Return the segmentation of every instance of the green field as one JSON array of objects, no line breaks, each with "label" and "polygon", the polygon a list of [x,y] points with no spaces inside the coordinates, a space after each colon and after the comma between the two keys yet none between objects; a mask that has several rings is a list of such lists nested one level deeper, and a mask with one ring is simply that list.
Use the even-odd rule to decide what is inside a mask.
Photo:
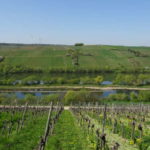
[{"label": "green field", "polygon": [[[117,46],[87,45],[89,46],[85,46],[79,47],[80,51],[79,60],[79,64],[78,68],[81,69],[87,70],[102,69],[100,70],[106,69],[110,69],[110,70],[123,68],[132,69],[130,70],[137,68],[149,68],[150,66],[150,47],[131,47]],[[75,66],[72,64],[72,60],[71,57],[67,56],[68,49],[72,48],[72,49],[76,48],[73,46],[51,45],[2,45],[1,43],[0,48],[0,56],[6,57],[5,58],[0,64],[17,65],[19,65],[34,68],[39,68],[44,70],[53,69],[74,69]],[[137,56],[133,53],[128,51],[128,49],[130,49],[136,52],[140,52],[141,56]],[[89,56],[85,54],[87,54],[92,54]]]}]

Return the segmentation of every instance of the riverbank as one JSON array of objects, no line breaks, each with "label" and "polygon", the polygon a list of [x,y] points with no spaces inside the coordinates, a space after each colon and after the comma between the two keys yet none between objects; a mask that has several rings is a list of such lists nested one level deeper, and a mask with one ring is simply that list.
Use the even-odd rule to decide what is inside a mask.
[{"label": "riverbank", "polygon": [[9,86],[0,86],[0,92],[11,92],[15,91],[24,92],[33,92],[38,91],[43,92],[47,92],[51,90],[59,92],[57,91],[60,91],[75,90],[88,89],[86,90],[96,91],[103,90],[101,91],[108,90],[145,90],[150,91],[150,87],[136,87],[115,86],[87,86],[83,85],[85,86],[69,86],[65,85],[63,86],[23,86],[19,87]]}]

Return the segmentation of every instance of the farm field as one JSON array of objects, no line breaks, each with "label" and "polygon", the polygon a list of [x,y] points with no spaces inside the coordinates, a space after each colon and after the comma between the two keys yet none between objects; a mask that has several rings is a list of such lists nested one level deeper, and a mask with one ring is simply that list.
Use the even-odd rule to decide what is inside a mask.
[{"label": "farm field", "polygon": [[[97,69],[102,70],[110,70],[128,68],[128,69],[145,68],[149,68],[150,66],[150,48],[148,47],[134,47],[116,46],[90,45],[86,45],[79,48],[79,64],[78,69],[91,70]],[[71,57],[67,56],[67,53],[69,49],[76,49],[76,46],[52,45],[5,45],[1,44],[0,47],[0,56],[2,56],[5,58],[0,64],[10,65],[19,66],[17,65],[33,68],[39,68],[46,71],[53,69],[57,69],[70,70],[74,69],[74,64],[73,66]]]},{"label": "farm field", "polygon": [[1,120],[0,121],[0,133],[1,131],[0,140],[0,146],[1,150],[9,149],[12,150],[16,150],[20,149],[31,150],[35,149],[36,150],[56,150],[60,149],[67,150],[129,150],[149,150],[150,146],[150,105],[137,104],[135,105],[91,105],[90,103],[86,105],[74,106],[63,107],[59,105],[52,106],[51,102],[50,106],[22,106],[15,106],[0,107]]}]

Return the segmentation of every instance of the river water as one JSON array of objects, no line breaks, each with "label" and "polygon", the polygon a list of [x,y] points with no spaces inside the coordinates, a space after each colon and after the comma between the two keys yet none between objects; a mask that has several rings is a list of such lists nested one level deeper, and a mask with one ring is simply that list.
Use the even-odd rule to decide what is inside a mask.
[{"label": "river water", "polygon": [[[47,91],[49,92],[45,91],[42,91],[38,92],[40,91],[26,92],[21,92],[15,91],[17,92],[10,92],[0,93],[3,94],[7,97],[15,97],[19,99],[21,99],[26,98],[24,97],[28,94],[33,94],[31,95],[38,97],[36,98],[41,98],[46,95],[54,94],[58,94],[62,96],[63,97],[67,91]],[[110,94],[121,93],[125,93],[129,95],[132,91],[133,92],[138,93],[138,91],[134,90],[103,90],[103,91],[101,90],[99,91],[92,91],[94,94],[95,95],[99,97],[100,98],[105,98],[109,96]]]}]

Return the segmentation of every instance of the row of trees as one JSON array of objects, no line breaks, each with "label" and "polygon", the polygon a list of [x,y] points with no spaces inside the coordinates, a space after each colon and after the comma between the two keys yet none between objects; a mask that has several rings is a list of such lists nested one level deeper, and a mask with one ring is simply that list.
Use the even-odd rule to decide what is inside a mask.
[{"label": "row of trees", "polygon": [[79,91],[68,91],[65,95],[63,101],[65,102],[63,103],[67,105],[80,103],[87,102],[95,102],[99,101],[99,98],[92,93],[86,90],[81,90]]},{"label": "row of trees", "polygon": [[129,93],[131,94],[122,93],[110,94],[106,99],[106,100],[113,101],[124,101],[139,102],[150,102],[150,91],[140,91],[139,93],[133,92]]},{"label": "row of trees", "polygon": [[[84,68],[78,67],[66,68],[60,67],[62,68],[53,68],[45,69],[32,66],[34,67],[32,67],[20,65],[9,65],[2,62],[1,64],[0,62],[0,74],[11,74],[32,73],[46,73],[44,72],[53,73],[84,73],[119,73],[117,72],[124,73],[141,73],[150,72],[150,69],[144,68],[126,68],[122,66],[121,66],[117,68],[113,68],[107,65],[102,68]],[[91,55],[89,54],[81,54],[84,55]]]},{"label": "row of trees", "polygon": [[103,76],[92,77],[90,78],[91,77],[86,77],[76,78],[68,79],[65,77],[54,77],[48,78],[50,77],[45,77],[40,79],[37,77],[33,75],[29,76],[21,80],[17,80],[8,78],[0,80],[0,85],[40,85],[38,84],[42,85],[46,85],[59,84],[59,85],[66,84],[82,84],[80,85],[89,84],[97,84],[97,85],[101,84],[101,81],[102,83],[104,79]]},{"label": "row of trees", "polygon": [[[59,84],[57,85],[68,84],[77,84],[84,85],[88,84],[95,85],[99,85],[104,81],[104,76],[100,75],[99,75],[95,77],[86,76],[84,77],[73,77],[69,79],[66,77],[49,77],[49,75],[42,77],[41,78],[35,75],[30,75],[22,79],[16,80],[15,78],[11,78],[6,76],[6,78],[2,78],[0,81],[0,85],[52,85]],[[137,86],[146,85],[150,85],[150,74],[141,74],[137,75],[131,74],[117,74],[114,80],[113,79],[113,84],[116,85],[128,85]]]},{"label": "row of trees", "polygon": [[100,98],[93,93],[89,91],[85,90],[82,90],[78,91],[68,91],[64,96],[60,94],[53,94],[47,95],[37,98],[38,97],[31,94],[27,94],[22,100],[18,99],[14,96],[9,97],[3,94],[0,94],[0,105],[4,105],[11,104],[11,105],[22,104],[28,103],[30,105],[47,105],[51,102],[53,102],[55,104],[59,101],[63,102],[65,105],[76,104],[87,102],[95,103],[96,102],[109,102],[107,101],[114,102],[114,101],[121,102],[128,102],[126,101],[135,102],[150,102],[150,91],[140,91],[139,93],[131,92],[130,94],[122,93],[112,94],[110,95],[106,98]]},{"label": "row of trees", "polygon": [[84,102],[95,102],[99,100],[99,99],[90,92],[85,90],[80,90],[82,91],[68,91],[64,96],[59,94],[51,94],[47,95],[37,98],[38,97],[31,94],[26,94],[24,98],[20,100],[21,99],[18,99],[14,96],[9,97],[3,94],[0,95],[0,105],[9,104],[15,105],[18,104],[23,104],[28,103],[30,105],[49,105],[50,102],[53,102],[53,104],[56,104],[56,102],[60,101],[67,105],[75,103]]},{"label": "row of trees", "polygon": [[137,76],[133,74],[128,75],[124,74],[118,74],[115,79],[114,82],[114,84],[125,85],[136,85],[134,86],[141,85],[146,85],[150,84],[150,75],[148,74],[141,74]]},{"label": "row of trees", "polygon": [[[49,77],[48,75],[41,78],[35,75],[30,75],[22,79],[18,80],[17,80],[13,78],[9,78],[9,77],[1,79],[0,81],[0,85],[49,85],[56,84],[60,85],[65,84],[77,84],[84,85],[88,84],[99,85],[104,81],[104,77],[101,75],[99,75],[95,77],[86,76],[84,77],[74,77],[69,79],[66,77]],[[150,74],[142,74],[135,76],[137,75],[131,74],[117,74],[114,80],[113,79],[113,84],[116,85],[128,85],[137,86],[146,85],[150,85]]]},{"label": "row of trees", "polygon": [[0,94],[0,105],[5,105],[10,104],[12,105],[21,104],[23,105],[27,103],[30,105],[49,105],[51,101],[52,102],[54,103],[52,104],[56,104],[56,103],[61,100],[61,96],[58,94],[51,94],[36,98],[38,97],[31,94],[26,94],[24,98],[20,100],[21,99],[19,99],[14,95],[13,97],[13,95],[10,97],[3,94]]},{"label": "row of trees", "polygon": [[16,74],[21,73],[41,73],[44,71],[42,69],[38,68],[34,68],[28,67],[17,65],[18,66],[12,65],[0,64],[0,74],[14,74],[18,73]]}]

